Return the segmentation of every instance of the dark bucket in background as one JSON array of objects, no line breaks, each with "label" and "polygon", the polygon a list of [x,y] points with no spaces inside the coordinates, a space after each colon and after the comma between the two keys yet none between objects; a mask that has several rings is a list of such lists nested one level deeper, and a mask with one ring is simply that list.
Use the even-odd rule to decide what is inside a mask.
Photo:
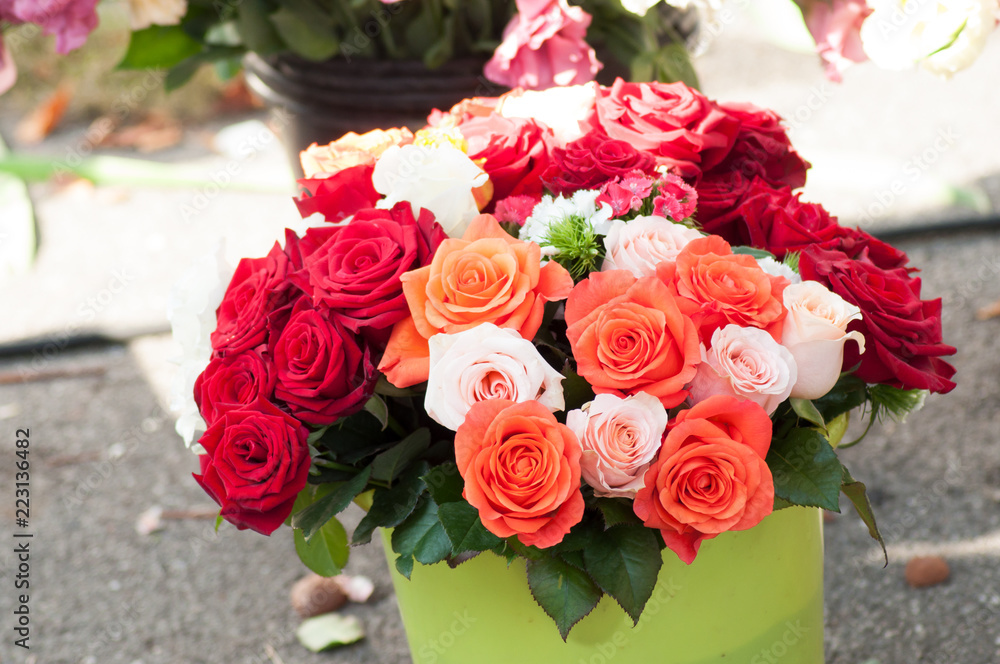
[{"label": "dark bucket in background", "polygon": [[317,62],[286,54],[264,57],[251,53],[244,60],[247,81],[250,88],[264,100],[275,116],[275,126],[298,178],[302,176],[298,153],[313,143],[326,144],[351,131],[362,133],[376,128],[407,127],[415,130],[425,126],[428,114],[435,108],[446,110],[467,97],[499,95],[507,90],[487,80],[482,74],[487,58],[465,58],[452,60],[431,71],[420,61],[344,59],[340,58]]}]

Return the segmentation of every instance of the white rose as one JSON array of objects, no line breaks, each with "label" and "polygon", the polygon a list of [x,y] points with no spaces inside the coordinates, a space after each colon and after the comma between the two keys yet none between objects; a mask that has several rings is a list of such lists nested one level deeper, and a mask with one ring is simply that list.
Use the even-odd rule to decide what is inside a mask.
[{"label": "white rose", "polygon": [[797,365],[790,351],[778,343],[766,331],[756,328],[746,328],[731,324],[714,331],[710,350],[702,350],[703,360],[690,387],[692,402],[697,403],[715,394],[722,394],[757,403],[770,415],[790,395],[797,379]]},{"label": "white rose", "polygon": [[587,132],[581,129],[581,124],[589,118],[592,112],[596,97],[596,84],[589,83],[583,85],[555,87],[542,91],[516,91],[502,96],[497,111],[502,117],[533,119],[551,128],[558,145],[563,146],[582,137]]},{"label": "white rose", "polygon": [[580,439],[582,447],[581,467],[583,479],[594,489],[596,495],[633,497],[643,486],[644,475],[659,450],[668,419],[667,413],[659,399],[643,392],[624,398],[608,394],[597,395],[594,400],[579,410],[570,411],[567,415],[567,425]]},{"label": "white rose", "polygon": [[770,257],[766,257],[756,259],[758,266],[765,272],[773,276],[785,277],[790,283],[795,284],[802,282],[801,276],[789,266]]},{"label": "white rose", "polygon": [[532,342],[523,338],[514,330],[500,328],[491,323],[485,323],[455,334],[436,334],[429,339],[430,357],[430,368],[424,406],[430,418],[454,431],[463,423],[470,408],[477,402],[492,399],[505,399],[516,402],[537,401],[554,412],[565,408],[562,384],[563,376],[543,359]]},{"label": "white rose", "polygon": [[419,215],[420,208],[426,208],[435,215],[436,220],[450,237],[461,237],[469,223],[480,213],[473,191],[488,181],[488,175],[463,152],[449,145],[429,146],[406,145],[389,147],[376,162],[372,179],[374,188],[385,197],[376,204],[378,208],[389,209],[403,200],[412,204],[414,216]]},{"label": "white rose", "polygon": [[620,220],[611,220],[609,231],[604,241],[606,254],[601,271],[618,269],[627,270],[637,277],[655,276],[657,265],[665,261],[674,261],[679,253],[690,241],[704,236],[698,231],[657,216],[639,216],[627,222]]},{"label": "white rose", "polygon": [[807,281],[786,287],[783,293],[784,305],[788,312],[782,328],[782,343],[794,355],[798,368],[798,379],[790,395],[797,398],[815,399],[826,395],[838,380],[842,368],[845,343],[850,340],[857,342],[861,353],[864,353],[864,336],[858,331],[847,332],[848,323],[863,318],[860,309],[844,300],[818,282]]},{"label": "white rose", "polygon": [[127,0],[130,13],[130,26],[133,31],[141,30],[154,25],[178,25],[187,11],[187,0]]},{"label": "white rose", "polygon": [[998,0],[868,0],[873,12],[863,23],[860,32],[863,48],[868,57],[882,68],[893,70],[907,69],[919,65],[931,72],[946,77],[971,65],[982,51],[989,35],[997,26]]},{"label": "white rose", "polygon": [[[171,409],[179,415],[175,429],[190,448],[197,434],[207,429],[193,397],[195,381],[209,363],[212,354],[211,335],[217,324],[216,311],[221,303],[234,270],[224,259],[224,243],[220,240],[214,252],[202,257],[186,270],[170,291],[167,306],[167,317],[171,324],[174,342],[180,347],[181,355],[173,360],[179,367],[171,391]],[[197,452],[200,445],[192,449]]]}]

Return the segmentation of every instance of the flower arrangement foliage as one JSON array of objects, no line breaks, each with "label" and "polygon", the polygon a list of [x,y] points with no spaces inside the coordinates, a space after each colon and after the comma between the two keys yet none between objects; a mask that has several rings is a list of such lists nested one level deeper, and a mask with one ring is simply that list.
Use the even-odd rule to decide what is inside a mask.
[{"label": "flower arrangement foliage", "polygon": [[941,341],[941,300],[924,300],[905,254],[858,229],[843,227],[819,205],[799,200],[808,164],[794,151],[775,113],[745,104],[716,103],[683,84],[617,82],[612,87],[584,86],[469,100],[431,117],[427,128],[354,134],[302,153],[306,175],[297,203],[305,223],[263,257],[240,260],[217,309],[197,301],[207,325],[184,319],[197,347],[210,334],[207,366],[197,366],[193,394],[207,428],[198,441],[201,469],[195,478],[221,506],[221,519],[267,535],[288,523],[303,561],[318,573],[335,574],[348,558],[349,537],[335,516],[356,500],[368,508],[349,543],[367,543],[377,527],[390,528],[396,568],[407,577],[417,564],[460,563],[477,554],[524,558],[531,592],[564,636],[607,593],[638,621],[666,555],[694,565],[706,540],[755,526],[774,510],[803,506],[839,511],[842,493],[882,542],[865,490],[837,457],[851,411],[863,406],[869,418],[904,415],[921,404],[925,393],[951,391],[954,369],[942,359],[955,351]]},{"label": "flower arrangement foliage", "polygon": [[635,79],[695,80],[682,39],[669,16],[665,4],[622,2],[618,0],[465,0],[456,3],[443,0],[239,0],[180,0],[181,12],[176,11],[179,0],[142,0],[141,4],[170,4],[170,11],[152,12],[143,7],[134,14],[143,18],[122,64],[129,68],[168,68],[167,88],[181,85],[203,64],[216,63],[225,71],[239,66],[239,59],[247,50],[265,56],[287,52],[315,62],[337,57],[347,60],[421,60],[431,70],[455,58],[493,55],[484,69],[485,78],[500,86],[536,89],[590,82],[603,66],[594,49],[601,49]]}]

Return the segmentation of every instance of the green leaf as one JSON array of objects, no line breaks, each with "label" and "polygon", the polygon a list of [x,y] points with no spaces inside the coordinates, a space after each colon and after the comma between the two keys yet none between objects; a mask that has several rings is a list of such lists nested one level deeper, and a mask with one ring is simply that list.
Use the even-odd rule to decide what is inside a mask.
[{"label": "green leaf", "polygon": [[415,561],[412,555],[406,556],[399,555],[394,562],[398,572],[408,580],[411,576]]},{"label": "green leaf", "polygon": [[452,544],[439,518],[437,504],[427,496],[422,496],[416,507],[406,520],[394,529],[391,537],[392,549],[404,558],[411,556],[417,561],[427,565],[443,561],[452,552]]},{"label": "green leaf", "polygon": [[779,511],[779,510],[794,506],[793,504],[775,495],[773,506],[773,511]]},{"label": "green leaf", "polygon": [[217,534],[220,527],[224,520],[221,514],[221,512],[216,518],[214,528],[214,530]]},{"label": "green leaf", "polygon": [[775,259],[774,255],[767,251],[747,246],[736,246],[732,248],[732,254],[749,255],[757,259],[770,258]]},{"label": "green leaf", "polygon": [[652,594],[662,562],[662,556],[655,532],[642,526],[617,526],[607,530],[602,537],[593,538],[590,544],[583,552],[587,572],[603,591],[614,598],[636,625],[646,603]]},{"label": "green leaf", "polygon": [[439,506],[449,503],[463,501],[464,482],[455,463],[448,462],[432,468],[423,478],[432,497]]},{"label": "green leaf", "polygon": [[826,423],[822,415],[813,403],[809,399],[791,398],[790,403],[795,413],[801,418],[826,430]]},{"label": "green leaf", "polygon": [[310,433],[307,438],[307,442],[309,445],[313,445],[324,436],[329,427],[322,427],[315,430]]},{"label": "green leaf", "polygon": [[832,419],[827,425],[827,438],[833,448],[836,449],[846,432],[850,421],[850,412],[845,412]]},{"label": "green leaf", "polygon": [[614,498],[600,498],[595,501],[596,505],[603,515],[606,529],[620,525],[637,525],[642,523],[638,516],[635,514],[632,508],[632,502],[626,499]]},{"label": "green leaf", "polygon": [[601,592],[584,572],[557,558],[544,557],[538,560],[530,560],[527,564],[527,575],[529,588],[536,602],[554,621],[564,642],[572,627],[595,608],[602,596]]},{"label": "green leaf", "polygon": [[431,438],[429,428],[420,428],[392,447],[375,458],[372,464],[372,479],[391,483],[402,470],[412,461],[422,454],[430,446]]},{"label": "green leaf", "polygon": [[278,11],[270,15],[270,19],[276,31],[287,45],[297,54],[309,60],[318,61],[325,60],[337,54],[340,44],[336,34],[330,27],[320,22],[312,21],[289,7],[281,7]]},{"label": "green leaf", "polygon": [[236,17],[236,25],[242,42],[247,49],[261,55],[268,55],[283,50],[286,45],[269,19],[269,8],[266,0],[241,0],[241,4]]},{"label": "green leaf", "polygon": [[335,647],[354,643],[362,639],[365,635],[361,624],[357,617],[352,615],[343,615],[336,613],[328,613],[307,619],[296,629],[296,635],[299,641],[304,647],[313,652],[319,652]]},{"label": "green leaf", "polygon": [[371,473],[371,468],[367,467],[350,480],[334,487],[331,492],[306,507],[292,516],[291,524],[293,528],[301,529],[306,540],[310,540],[313,536],[327,521],[347,508],[356,496],[364,491]]},{"label": "green leaf", "polygon": [[425,484],[422,477],[429,469],[427,462],[420,462],[406,469],[390,489],[379,489],[375,491],[371,508],[355,529],[352,540],[352,544],[363,544],[369,542],[376,527],[394,527],[398,525],[412,513],[425,488]]},{"label": "green leaf", "polygon": [[785,438],[773,440],[766,461],[772,472],[776,496],[798,505],[821,507],[828,510],[839,512],[839,495],[842,471],[836,454],[822,433],[813,428],[794,428]]},{"label": "green leaf", "polygon": [[657,52],[654,60],[655,74],[657,80],[667,82],[682,81],[691,88],[698,89],[700,85],[697,74],[691,62],[689,53],[683,43],[671,43],[665,45]]},{"label": "green leaf", "polygon": [[295,548],[302,562],[311,570],[319,575],[328,577],[338,575],[347,562],[349,555],[349,546],[346,532],[343,526],[337,519],[333,518],[328,521],[314,533],[313,537],[307,541],[302,530],[296,529],[294,533]]},{"label": "green leaf", "polygon": [[388,408],[385,402],[378,395],[373,395],[365,404],[364,409],[378,420],[384,431],[388,426],[389,417]]},{"label": "green leaf", "polygon": [[866,383],[851,373],[843,373],[829,393],[813,402],[822,415],[825,421],[829,422],[840,414],[847,412],[865,403],[868,398]]},{"label": "green leaf", "polygon": [[566,412],[571,410],[578,409],[595,398],[595,394],[592,387],[589,382],[574,371],[567,365],[562,372],[565,377],[562,383]]},{"label": "green leaf", "polygon": [[842,481],[841,490],[844,494],[850,500],[856,511],[866,525],[870,536],[880,544],[885,558],[885,564],[888,565],[887,551],[883,537],[877,525],[873,510],[864,484],[854,479],[846,467],[842,466]]},{"label": "green leaf", "polygon": [[171,68],[186,59],[199,53],[202,49],[202,44],[188,35],[180,25],[166,26],[155,25],[132,33],[128,49],[123,59],[118,65],[119,69]]},{"label": "green leaf", "polygon": [[438,507],[438,515],[451,543],[452,555],[456,556],[465,552],[491,550],[502,542],[500,538],[488,531],[482,523],[477,510],[465,501],[444,503]]}]

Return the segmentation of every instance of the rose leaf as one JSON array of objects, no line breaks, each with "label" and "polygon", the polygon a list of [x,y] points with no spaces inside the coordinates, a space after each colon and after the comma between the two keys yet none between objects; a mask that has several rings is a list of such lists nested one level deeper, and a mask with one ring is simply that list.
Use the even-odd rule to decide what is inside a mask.
[{"label": "rose leaf", "polygon": [[371,507],[354,531],[352,543],[356,545],[369,542],[376,527],[396,527],[412,513],[425,487],[422,477],[429,469],[427,462],[420,462],[405,470],[392,487],[387,489],[381,488],[375,491]]},{"label": "rose leaf", "polygon": [[293,528],[301,529],[306,540],[311,539],[315,532],[330,519],[345,509],[358,494],[364,491],[371,473],[371,468],[367,467],[351,479],[346,482],[335,486],[331,492],[317,500],[292,516],[291,523]]},{"label": "rose leaf", "polygon": [[343,526],[336,518],[332,518],[314,533],[312,539],[306,540],[302,530],[294,529],[294,538],[296,551],[304,564],[312,571],[322,576],[331,577],[340,573],[349,556],[349,548],[347,535]]},{"label": "rose leaf", "polygon": [[423,477],[429,492],[436,503],[440,506],[449,503],[463,501],[462,495],[464,486],[464,482],[455,463],[448,462],[434,467]]},{"label": "rose leaf", "polygon": [[301,644],[313,652],[317,652],[338,646],[354,643],[364,638],[364,632],[360,622],[355,616],[346,616],[335,613],[328,613],[305,620],[296,631],[296,635]]},{"label": "rose leaf", "polygon": [[616,526],[605,531],[601,537],[595,538],[583,552],[587,572],[603,591],[614,598],[636,624],[646,603],[652,594],[662,562],[661,551],[654,531],[641,526]]},{"label": "rose leaf", "polygon": [[429,429],[425,428],[420,428],[389,449],[377,456],[372,463],[372,478],[378,480],[391,483],[402,470],[412,461],[425,452],[430,445],[431,437]]},{"label": "rose leaf", "polygon": [[854,479],[847,468],[842,465],[842,481],[841,490],[853,505],[856,511],[868,528],[870,536],[881,545],[887,566],[888,560],[885,542],[876,522],[874,512],[864,484]]},{"label": "rose leaf", "polygon": [[482,523],[476,508],[463,501],[445,503],[439,506],[438,510],[439,518],[452,544],[452,555],[457,556],[463,553],[472,551],[477,552],[493,549],[501,543],[501,539],[487,530]]},{"label": "rose leaf", "polygon": [[839,512],[839,497],[842,473],[841,466],[836,454],[822,433],[813,428],[795,428],[785,437],[773,440],[766,458],[767,464],[772,472],[775,496],[799,505],[820,507],[832,511]]},{"label": "rose leaf", "polygon": [[587,615],[596,607],[602,596],[601,592],[586,573],[557,558],[551,557],[544,557],[538,560],[530,560],[527,565],[528,585],[534,599],[545,612],[553,619],[560,634],[565,642],[572,627]]},{"label": "rose leaf", "polygon": [[452,552],[452,545],[439,518],[437,504],[427,496],[422,496],[413,512],[398,526],[393,531],[391,539],[392,549],[403,558],[412,556],[415,560],[424,564],[432,564],[445,559]]}]

